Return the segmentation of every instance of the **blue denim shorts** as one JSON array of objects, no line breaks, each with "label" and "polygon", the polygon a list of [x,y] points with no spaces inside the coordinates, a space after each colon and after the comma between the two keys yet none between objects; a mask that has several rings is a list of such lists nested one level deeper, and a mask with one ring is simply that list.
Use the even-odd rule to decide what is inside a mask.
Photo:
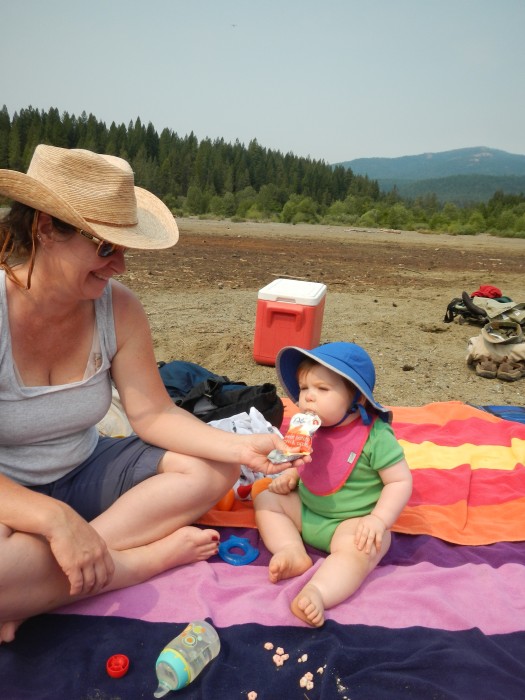
[{"label": "blue denim shorts", "polygon": [[166,450],[145,443],[136,435],[124,438],[100,437],[97,445],[90,457],[68,474],[54,482],[48,484],[29,487],[34,491],[45,494],[68,504],[85,519],[90,521],[108,508],[124,493],[139,483],[156,474],[159,463]]}]

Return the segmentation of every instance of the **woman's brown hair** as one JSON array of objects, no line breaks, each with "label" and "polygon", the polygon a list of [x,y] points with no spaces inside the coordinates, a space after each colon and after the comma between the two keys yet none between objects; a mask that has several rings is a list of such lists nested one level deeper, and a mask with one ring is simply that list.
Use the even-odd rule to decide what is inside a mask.
[{"label": "woman's brown hair", "polygon": [[[36,231],[38,220],[38,211],[20,202],[14,202],[10,210],[0,221],[0,268],[4,269],[8,278],[21,288],[30,289],[32,273],[36,251]],[[28,258],[30,261],[27,281],[25,287],[19,280],[11,268]],[[73,233],[75,228],[52,216],[53,227],[64,233]],[[14,264],[10,261],[14,257]]]}]

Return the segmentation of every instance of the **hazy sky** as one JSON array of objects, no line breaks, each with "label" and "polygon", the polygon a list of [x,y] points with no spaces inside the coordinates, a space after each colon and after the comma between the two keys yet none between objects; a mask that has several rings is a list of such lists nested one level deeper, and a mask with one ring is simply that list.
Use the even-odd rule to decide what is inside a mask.
[{"label": "hazy sky", "polygon": [[333,163],[361,157],[393,157],[482,145],[525,155],[525,0],[144,0],[0,0],[3,33],[0,43],[0,106],[6,104],[11,118],[16,110],[30,106],[47,111],[51,106],[78,116],[84,111],[107,123],[127,124],[139,117],[146,126],[150,121],[159,133],[166,127],[183,136],[193,131],[199,140],[209,137],[247,144],[254,138],[264,147]]}]

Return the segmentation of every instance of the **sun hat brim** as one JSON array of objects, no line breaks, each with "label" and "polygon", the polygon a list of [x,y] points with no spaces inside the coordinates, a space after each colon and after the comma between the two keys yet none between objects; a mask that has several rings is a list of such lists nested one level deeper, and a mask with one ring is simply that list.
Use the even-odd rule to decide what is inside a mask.
[{"label": "sun hat brim", "polygon": [[[137,205],[133,209],[133,220],[111,223],[83,216],[79,210],[79,206],[71,202],[38,179],[27,174],[11,170],[0,170],[0,193],[14,201],[19,202],[57,218],[75,227],[80,228],[102,239],[128,248],[143,249],[164,249],[172,246],[177,242],[179,235],[178,227],[172,214],[166,205],[156,196],[150,192],[137,186],[132,187]],[[96,193],[93,198],[96,202]]]},{"label": "sun hat brim", "polygon": [[292,401],[297,402],[299,398],[299,385],[297,379],[297,370],[300,364],[305,358],[309,358],[342,376],[355,386],[381,416],[390,422],[392,413],[373,398],[373,390],[375,382],[375,373],[372,362],[364,350],[355,344],[342,342],[340,343],[329,343],[311,350],[307,350],[294,346],[286,346],[279,351],[276,360],[276,369],[279,381],[288,396]]}]

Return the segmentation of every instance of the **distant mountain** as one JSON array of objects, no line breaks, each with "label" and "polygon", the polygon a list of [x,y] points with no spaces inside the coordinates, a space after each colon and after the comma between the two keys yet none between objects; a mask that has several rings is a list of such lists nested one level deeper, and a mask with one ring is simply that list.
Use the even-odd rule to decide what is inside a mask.
[{"label": "distant mountain", "polygon": [[395,186],[402,197],[415,197],[433,192],[441,200],[462,202],[471,201],[482,201],[490,198],[498,190],[516,194],[525,193],[525,155],[513,154],[500,150],[483,147],[474,147],[441,152],[391,158],[361,158],[336,164],[352,169],[355,174],[366,175],[373,180],[377,180],[382,191],[390,191]]},{"label": "distant mountain", "polygon": [[391,180],[387,179],[378,181],[382,191],[387,192],[391,191],[395,186],[399,195],[404,199],[413,200],[419,197],[434,194],[440,202],[451,202],[459,205],[471,203],[486,202],[498,191],[511,195],[525,195],[525,176],[456,175],[455,175],[450,177],[419,180]]},{"label": "distant mountain", "polygon": [[499,150],[482,147],[459,149],[436,153],[426,153],[418,155],[393,158],[362,158],[343,162],[338,164],[351,169],[356,174],[365,175],[374,180],[390,179],[419,180],[448,177],[454,175],[525,176],[525,155],[518,155]]}]

